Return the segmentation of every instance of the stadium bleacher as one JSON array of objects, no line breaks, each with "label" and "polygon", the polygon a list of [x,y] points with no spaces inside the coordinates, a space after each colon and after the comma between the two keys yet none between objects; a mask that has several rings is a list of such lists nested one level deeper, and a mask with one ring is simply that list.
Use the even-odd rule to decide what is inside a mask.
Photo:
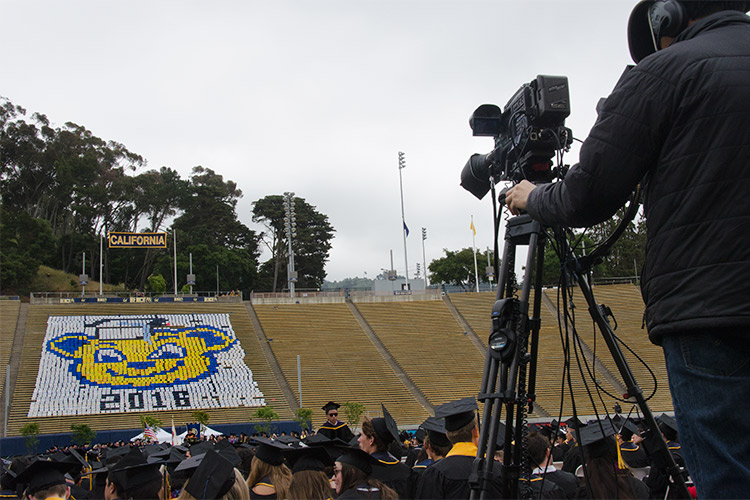
[{"label": "stadium bleacher", "polygon": [[302,385],[302,399],[304,407],[312,408],[316,411],[315,426],[323,417],[323,411],[316,412],[327,401],[334,400],[340,403],[348,401],[363,403],[365,407],[365,414],[374,417],[381,415],[380,403],[384,403],[397,422],[404,425],[419,423],[429,415],[428,410],[418,403],[367,337],[346,304],[340,303],[322,304],[287,304],[254,306],[274,354],[297,397],[297,355],[301,355]]},{"label": "stadium bleacher", "polygon": [[[95,430],[140,427],[140,412],[27,418],[38,374],[43,341],[50,316],[162,314],[230,314],[232,327],[245,353],[244,360],[266,401],[285,420],[292,419],[297,405],[297,354],[301,355],[303,405],[314,410],[313,425],[319,425],[318,408],[327,400],[363,402],[366,416],[380,416],[380,402],[384,403],[400,425],[417,425],[430,414],[431,406],[479,392],[485,357],[461,325],[469,325],[486,346],[490,312],[495,298],[493,292],[449,294],[448,299],[462,317],[456,318],[443,300],[394,299],[380,302],[327,303],[267,304],[232,303],[186,304],[173,303],[32,305],[29,309],[18,376],[8,422],[8,435],[18,435],[20,428],[31,421],[38,423],[42,433],[69,432],[71,423],[86,423]],[[620,327],[615,333],[634,348],[656,373],[660,389],[650,404],[653,411],[672,411],[661,350],[649,342],[646,333],[640,328],[643,306],[638,289],[632,285],[596,286],[597,300],[612,307]],[[556,320],[556,290],[544,290],[548,300],[543,304],[536,392],[540,412],[529,416],[556,418],[560,412],[562,377],[565,362]],[[600,336],[594,334],[589,316],[579,314],[577,327],[586,348],[583,356],[597,355],[597,379],[604,390],[621,395],[617,372]],[[592,404],[575,365],[570,379],[579,415],[589,415],[605,406],[610,412],[615,400],[605,394],[594,394]],[[0,354],[9,358],[19,305],[17,300],[0,302]],[[209,408],[212,423],[220,424],[252,421],[253,407]],[[191,420],[192,410],[161,410],[157,416],[165,425],[173,419],[178,425]],[[648,395],[652,384],[648,371],[627,352],[633,373]],[[566,384],[562,415],[572,414],[569,391]],[[256,314],[261,331],[256,331],[247,308]],[[583,297],[575,295],[581,312]],[[359,324],[355,311],[367,324]]]},{"label": "stadium bleacher", "polygon": [[[650,342],[646,330],[642,326],[645,307],[638,287],[632,284],[615,284],[611,285],[594,286],[593,291],[597,303],[607,305],[612,311],[617,324],[615,335],[636,352],[653,372],[656,379],[656,393],[648,403],[653,412],[673,411],[673,407],[662,349]],[[590,319],[586,313],[585,320],[578,323],[579,335],[608,369],[619,377],[619,373],[602,337],[594,328]],[[647,398],[654,389],[654,381],[647,367],[623,346],[621,347],[633,375]],[[586,302],[580,290],[576,288],[573,299],[583,312],[586,308]],[[556,301],[556,296],[551,296],[551,300]]]}]

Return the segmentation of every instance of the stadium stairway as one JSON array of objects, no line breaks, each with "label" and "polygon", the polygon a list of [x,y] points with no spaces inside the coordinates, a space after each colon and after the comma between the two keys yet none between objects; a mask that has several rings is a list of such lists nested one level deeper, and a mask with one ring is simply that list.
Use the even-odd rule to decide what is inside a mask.
[{"label": "stadium stairway", "polygon": [[258,304],[253,306],[267,338],[270,347],[295,395],[299,399],[296,356],[300,354],[302,378],[302,405],[315,411],[314,426],[318,425],[323,419],[323,412],[319,408],[329,400],[340,402],[358,402],[365,405],[365,416],[376,417],[381,415],[381,402],[385,405],[399,425],[415,425],[421,423],[429,414],[429,410],[417,401],[410,390],[378,351],[345,303]]},{"label": "stadium stairway", "polygon": [[[669,390],[666,368],[662,349],[651,342],[643,324],[644,306],[640,290],[636,285],[631,284],[595,285],[592,290],[598,304],[606,304],[612,311],[615,319],[609,318],[613,327],[617,326],[614,333],[626,347],[621,344],[621,349],[638,384],[647,398],[654,394],[647,403],[653,412],[673,412],[673,404]],[[580,336],[591,351],[603,365],[620,381],[619,371],[599,331],[593,327],[587,314],[586,321],[580,321],[578,330]],[[578,305],[579,310],[585,310],[587,305],[581,291],[576,287],[572,300]],[[544,293],[552,294],[552,290]]]},{"label": "stadium stairway", "polygon": [[442,301],[431,300],[393,302],[354,302],[357,308],[390,354],[433,406],[468,396],[475,396],[479,392],[484,365],[484,357],[469,339],[467,334]]},{"label": "stadium stairway", "polygon": [[[264,355],[248,314],[243,304],[200,304],[154,303],[124,304],[103,303],[89,304],[30,305],[20,362],[19,375],[9,413],[8,436],[17,435],[25,424],[32,422],[39,423],[41,434],[70,432],[71,423],[86,423],[94,430],[141,428],[140,415],[156,416],[166,427],[170,426],[173,418],[176,425],[183,425],[191,420],[194,409],[152,412],[135,412],[70,416],[26,418],[38,373],[42,346],[46,331],[47,320],[51,316],[110,315],[217,313],[226,313],[230,315],[232,326],[245,352],[245,362],[252,370],[254,379],[263,393],[267,405],[273,407],[283,421],[294,418],[293,405],[287,401],[275,378],[268,361]],[[239,407],[235,408],[213,408],[206,410],[210,416],[210,424],[239,423],[252,421],[255,408]]]},{"label": "stadium stairway", "polygon": [[[584,349],[579,370],[575,356],[571,354],[570,383],[567,378],[565,357],[557,322],[557,311],[549,300],[542,296],[541,325],[538,344],[535,412],[542,416],[556,418],[560,416],[566,417],[573,414],[572,399],[576,401],[576,413],[580,415],[593,415],[604,407],[611,410],[616,400],[602,391],[599,395],[586,367],[586,362],[590,365],[595,362],[590,349]],[[449,294],[449,299],[472,329],[478,332],[485,349],[491,326],[490,316],[495,299],[495,292]],[[622,385],[617,385],[608,370],[600,369],[594,372],[596,381],[604,391],[616,396],[622,395]],[[601,363],[597,363],[593,365],[602,368]],[[530,300],[533,304],[533,292]]]},{"label": "stadium stairway", "polygon": [[29,305],[18,300],[1,300],[0,305],[0,365],[2,373],[0,391],[0,421],[5,422],[5,413],[6,389],[10,400],[12,398],[17,376],[22,345]]}]

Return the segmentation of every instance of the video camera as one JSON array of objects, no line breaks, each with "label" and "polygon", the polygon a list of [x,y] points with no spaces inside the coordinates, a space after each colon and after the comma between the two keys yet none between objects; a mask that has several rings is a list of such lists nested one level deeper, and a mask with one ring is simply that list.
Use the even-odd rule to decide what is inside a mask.
[{"label": "video camera", "polygon": [[491,182],[510,181],[516,183],[524,179],[536,183],[551,182],[556,174],[551,161],[556,152],[569,149],[573,139],[571,130],[564,126],[565,119],[570,113],[569,87],[567,77],[559,76],[538,75],[535,80],[523,85],[508,102],[502,112],[497,105],[487,104],[479,106],[470,117],[469,123],[475,136],[493,136],[496,147],[488,154],[473,154],[461,172],[461,185],[481,200],[491,188]]}]

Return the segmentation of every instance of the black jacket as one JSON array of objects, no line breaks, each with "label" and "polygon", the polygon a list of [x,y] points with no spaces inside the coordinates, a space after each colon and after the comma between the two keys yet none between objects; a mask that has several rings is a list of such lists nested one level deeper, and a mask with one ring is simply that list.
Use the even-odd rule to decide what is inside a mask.
[{"label": "black jacket", "polygon": [[685,29],[668,48],[652,54],[624,75],[603,106],[598,119],[580,152],[580,163],[571,169],[563,182],[538,186],[528,198],[528,212],[543,223],[582,227],[595,224],[612,216],[626,201],[633,188],[642,181],[647,228],[646,262],[642,278],[642,291],[646,307],[646,321],[652,341],[658,343],[663,334],[703,328],[726,328],[750,326],[750,145],[750,18],[742,13],[727,11],[709,15]]}]

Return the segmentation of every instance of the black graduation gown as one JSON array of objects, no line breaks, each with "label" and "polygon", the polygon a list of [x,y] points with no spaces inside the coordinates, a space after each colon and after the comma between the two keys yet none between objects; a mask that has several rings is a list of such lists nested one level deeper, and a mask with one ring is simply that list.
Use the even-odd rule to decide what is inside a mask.
[{"label": "black graduation gown", "polygon": [[342,492],[337,498],[341,500],[370,499],[382,499],[382,493],[380,490],[376,490],[366,484],[362,484],[354,488],[351,488]]},{"label": "black graduation gown", "polygon": [[649,466],[650,462],[643,448],[631,441],[620,444],[620,448],[622,457],[629,467],[634,468],[640,468]]},{"label": "black graduation gown", "polygon": [[[468,480],[477,451],[476,447],[471,443],[456,443],[446,457],[424,470],[417,487],[416,498],[421,499],[468,499],[471,491]],[[499,470],[501,466],[498,462],[496,470],[497,477],[491,484],[492,490],[489,494],[489,498],[502,498],[499,479]]]},{"label": "black graduation gown", "polygon": [[583,459],[580,447],[577,443],[570,447],[566,454],[564,458],[564,462],[562,468],[563,471],[568,472],[574,474],[579,466],[583,464]]},{"label": "black graduation gown", "polygon": [[396,491],[400,499],[404,499],[409,498],[409,482],[411,471],[408,467],[390,454],[385,452],[376,452],[371,455],[379,461],[379,465],[374,466],[371,477],[380,481],[391,488]]},{"label": "black graduation gown", "polygon": [[253,488],[258,484],[265,484],[270,486],[274,486],[271,482],[270,476],[266,476],[259,481],[259,482],[254,485],[250,487],[250,498],[254,500],[258,499],[259,500],[263,499],[272,500],[277,498],[277,494],[275,492],[271,494],[265,495],[261,495],[253,492]]},{"label": "black graduation gown", "polygon": [[409,449],[407,453],[407,457],[405,463],[406,466],[411,468],[417,463],[417,459],[419,455],[423,449],[420,445],[416,447],[413,447]]},{"label": "black graduation gown", "polygon": [[[663,498],[666,494],[670,481],[669,475],[666,469],[661,469],[655,466],[652,461],[649,475],[643,481],[647,486],[653,498]],[[667,446],[676,464],[680,467],[685,468],[684,460],[682,456],[679,442],[672,441],[668,441]],[[688,472],[684,471],[683,477],[688,478]]]},{"label": "black graduation gown", "polygon": [[[532,498],[536,500],[567,500],[566,493],[555,483],[549,480],[549,477],[545,478],[538,475],[532,475],[529,480],[529,484],[532,492]],[[519,493],[522,494],[525,483],[525,479],[519,479]]]},{"label": "black graduation gown", "polygon": [[425,469],[435,463],[433,460],[428,458],[428,459],[422,461],[415,464],[411,469],[409,481],[409,498],[415,498],[418,484]]},{"label": "black graduation gown", "polygon": [[580,487],[580,483],[577,477],[573,474],[563,471],[553,471],[545,473],[545,482],[550,482],[556,484],[564,493],[566,499],[572,499],[577,497]]},{"label": "black graduation gown", "polygon": [[355,436],[345,422],[338,421],[335,425],[332,425],[327,421],[319,427],[317,432],[330,439],[338,438],[347,443]]}]

